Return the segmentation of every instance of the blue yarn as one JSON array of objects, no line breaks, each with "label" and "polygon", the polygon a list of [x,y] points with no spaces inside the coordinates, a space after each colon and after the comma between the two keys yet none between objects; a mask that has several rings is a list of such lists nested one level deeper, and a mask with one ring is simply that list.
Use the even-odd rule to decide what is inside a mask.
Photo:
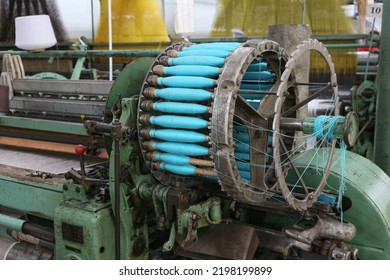
[{"label": "blue yarn", "polygon": [[325,116],[319,116],[315,118],[314,123],[314,130],[313,135],[319,137],[323,137],[326,139],[335,139],[334,130],[334,129],[336,125],[340,120],[344,120],[344,117],[340,116],[327,116],[323,115]]},{"label": "blue yarn", "polygon": [[[327,139],[335,139],[334,131],[336,124],[340,121],[344,120],[344,117],[340,116],[317,116],[314,121],[314,130],[313,135],[319,137]],[[346,154],[347,146],[343,140],[339,140],[340,148],[340,166],[341,170],[340,175],[340,180],[338,192],[337,210],[340,214],[341,221],[343,220],[342,197],[344,193],[346,187],[345,182],[346,160]]]}]

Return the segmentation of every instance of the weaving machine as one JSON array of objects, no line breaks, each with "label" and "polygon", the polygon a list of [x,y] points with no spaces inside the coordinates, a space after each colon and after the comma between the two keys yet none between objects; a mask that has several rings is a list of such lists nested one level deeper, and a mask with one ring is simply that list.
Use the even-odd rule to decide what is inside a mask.
[{"label": "weaving machine", "polygon": [[[277,41],[265,39],[242,42],[192,43],[188,41],[172,44],[153,58],[141,58],[127,65],[113,83],[104,81],[29,80],[18,78],[3,82],[12,87],[9,106],[0,117],[2,137],[24,137],[32,140],[63,143],[67,153],[71,147],[79,163],[61,173],[49,173],[34,169],[0,165],[0,259],[304,259],[390,259],[390,202],[388,198],[390,179],[380,168],[368,159],[350,151],[359,135],[359,122],[356,111],[341,110],[336,72],[329,52],[318,40],[308,39],[288,53]],[[318,59],[314,62],[326,70],[319,74],[303,61],[314,54]],[[328,106],[308,107],[325,102]],[[9,87],[1,87],[9,96]]]},{"label": "weaving machine", "polygon": [[[107,259],[142,259],[154,257],[172,258],[176,257],[197,258],[211,257],[240,259],[270,257],[304,258],[316,255],[332,259],[389,258],[389,232],[385,230],[387,221],[386,203],[380,204],[372,196],[388,188],[386,176],[368,160],[345,150],[353,144],[359,130],[356,114],[339,115],[337,82],[331,59],[326,49],[317,40],[307,40],[289,56],[275,41],[264,40],[241,43],[209,43],[203,44],[179,43],[167,48],[156,59],[144,58],[129,64],[112,85],[101,119],[88,117],[84,122],[85,135],[103,139],[110,159],[90,165],[84,165],[85,146],[77,146],[76,152],[81,158],[80,168],[70,170],[63,175],[28,176],[25,170],[2,166],[0,203],[3,212],[0,217],[4,258]],[[295,79],[294,68],[301,57],[312,52],[320,53],[329,70],[320,82],[302,82]],[[326,98],[331,107],[312,116],[307,115],[309,101]],[[376,239],[369,238],[360,211],[378,228]],[[60,131],[65,122],[46,120]],[[7,125],[5,121],[19,116],[2,116],[2,126]],[[34,247],[26,236],[32,236],[38,246]],[[364,170],[364,186],[358,175]],[[14,107],[19,103],[11,99],[10,106]],[[56,81],[48,81],[46,87],[52,86]],[[381,250],[372,242],[381,242]],[[69,129],[77,123],[68,123]]]}]

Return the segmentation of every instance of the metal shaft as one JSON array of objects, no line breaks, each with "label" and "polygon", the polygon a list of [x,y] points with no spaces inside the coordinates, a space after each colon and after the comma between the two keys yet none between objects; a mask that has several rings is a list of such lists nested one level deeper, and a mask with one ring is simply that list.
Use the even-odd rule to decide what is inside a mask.
[{"label": "metal shaft", "polygon": [[121,222],[120,213],[120,144],[121,126],[119,122],[114,121],[113,125],[113,129],[112,133],[114,142],[114,170],[115,168],[114,175],[114,183],[115,195],[114,199],[115,207],[114,205],[115,211],[115,222],[114,220],[115,226],[115,257],[118,261],[120,258],[120,247],[121,249],[120,234],[121,227],[120,220]]}]

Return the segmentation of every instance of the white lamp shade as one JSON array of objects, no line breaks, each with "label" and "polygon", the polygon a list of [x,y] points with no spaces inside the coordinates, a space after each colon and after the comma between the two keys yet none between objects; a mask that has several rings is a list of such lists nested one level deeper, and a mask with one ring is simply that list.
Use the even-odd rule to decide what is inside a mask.
[{"label": "white lamp shade", "polygon": [[31,16],[27,16],[19,17],[15,18],[15,29],[16,33],[15,40],[15,45],[19,48],[25,50],[38,50],[48,48],[54,46],[57,42],[51,23],[50,19],[48,15],[33,15]]}]

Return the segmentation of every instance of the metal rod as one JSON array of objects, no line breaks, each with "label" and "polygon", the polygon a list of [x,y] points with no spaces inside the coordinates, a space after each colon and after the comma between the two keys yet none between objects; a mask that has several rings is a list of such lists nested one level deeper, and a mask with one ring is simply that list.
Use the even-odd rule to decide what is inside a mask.
[{"label": "metal rod", "polygon": [[283,112],[282,116],[284,117],[289,116],[289,115],[297,110],[322,94],[327,90],[333,86],[329,84],[328,85],[324,87],[315,93],[309,96],[308,98],[297,104],[288,110],[284,112]]},{"label": "metal rod", "polygon": [[5,228],[10,230],[21,231],[23,225],[26,221],[16,218],[7,215],[1,214],[0,215],[0,225]]},{"label": "metal rod", "polygon": [[3,56],[4,54],[19,55],[22,57],[31,58],[39,58],[58,57],[67,58],[90,57],[109,57],[107,56],[116,57],[154,57],[158,56],[161,52],[161,50],[74,50],[76,51],[71,50],[67,50],[61,51],[50,50],[50,51],[37,52],[21,51],[0,51],[0,55]]},{"label": "metal rod", "polygon": [[371,123],[374,118],[373,116],[370,116],[366,123],[363,126],[358,133],[356,137],[357,140],[361,135],[367,128],[370,123]]},{"label": "metal rod", "polygon": [[264,91],[248,90],[239,90],[238,92],[241,94],[260,94],[275,95],[277,94],[277,92],[269,91]]},{"label": "metal rod", "polygon": [[297,131],[302,131],[303,129],[302,124],[302,120],[293,118],[282,118],[284,117],[280,118],[280,128],[284,130]]},{"label": "metal rod", "polygon": [[120,147],[121,125],[116,119],[113,123],[113,127],[112,134],[114,142],[114,184],[115,194],[114,199],[115,207],[115,258],[119,261],[121,257],[120,254],[121,248],[120,243],[121,245],[120,234],[121,229],[120,206],[120,190],[121,192],[120,185]]},{"label": "metal rod", "polygon": [[[111,0],[108,0],[108,24],[109,42],[109,51],[112,51],[112,13]],[[112,81],[113,79],[113,59],[111,55],[109,58],[109,80]]]},{"label": "metal rod", "polygon": [[287,156],[287,160],[291,166],[295,174],[297,175],[298,179],[301,183],[301,185],[307,195],[309,193],[304,181],[303,182],[302,176],[298,169],[297,168],[293,163],[291,160],[290,155],[291,157],[290,153],[282,139],[281,137],[279,141],[284,152]]},{"label": "metal rod", "polygon": [[93,1],[95,0],[91,0],[91,24],[92,30],[91,28],[92,36],[92,41],[94,44],[95,39],[95,35],[94,22],[94,6]]},{"label": "metal rod", "polygon": [[308,83],[299,82],[295,82],[294,81],[293,86],[300,85],[315,86],[326,86],[330,83],[310,83],[312,82]]}]

